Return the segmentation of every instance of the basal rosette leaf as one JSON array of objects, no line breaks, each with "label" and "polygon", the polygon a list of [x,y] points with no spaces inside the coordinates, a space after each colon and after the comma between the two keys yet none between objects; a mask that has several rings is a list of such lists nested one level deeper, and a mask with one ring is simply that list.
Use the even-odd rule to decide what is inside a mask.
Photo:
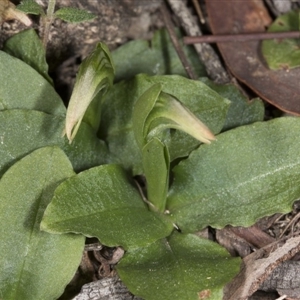
[{"label": "basal rosette leaf", "polygon": [[264,104],[260,98],[255,98],[250,100],[233,84],[217,84],[207,78],[200,78],[200,80],[223,97],[230,100],[230,104],[226,118],[226,121],[222,130],[222,131],[232,129],[243,125],[247,125],[256,122],[263,121],[264,119],[265,111]]},{"label": "basal rosette leaf", "polygon": [[[38,72],[51,84],[53,84],[52,80],[48,73],[48,65],[46,61],[46,52],[41,40],[33,28],[28,30],[25,30],[18,33],[9,38],[4,44],[3,51],[21,60],[30,66]],[[25,80],[29,81],[29,77],[25,76]],[[40,101],[45,100],[41,97]]]},{"label": "basal rosette leaf", "polygon": [[22,109],[37,110],[56,115],[65,115],[66,109],[61,99],[54,89],[52,85],[35,70],[27,64],[20,60],[0,50],[0,110],[15,109]]},{"label": "basal rosette leaf", "polygon": [[222,299],[224,285],[230,281],[239,272],[240,259],[231,257],[225,249],[215,243],[191,234],[180,234],[175,232],[170,237],[159,240],[145,247],[131,250],[128,251],[117,266],[118,273],[122,280],[133,294],[147,300],[196,300],[203,299],[218,300]]},{"label": "basal rosette leaf", "polygon": [[40,231],[40,224],[43,214],[53,195],[54,190],[59,183],[74,174],[71,164],[63,152],[57,147],[46,147],[37,150],[20,160],[9,169],[0,180],[0,191],[1,195],[0,204],[0,298],[7,300],[57,299],[63,292],[65,287],[73,277],[80,262],[85,240],[83,236],[67,234],[63,235],[53,235]]},{"label": "basal rosette leaf", "polygon": [[96,237],[104,244],[108,246],[121,246],[127,249],[146,245],[170,234],[173,228],[171,220],[162,214],[149,211],[146,205],[142,200],[137,190],[132,185],[123,169],[118,165],[104,165],[90,169],[79,174],[62,183],[56,190],[51,203],[47,208],[41,226],[43,230],[53,233],[60,233],[69,232],[80,233],[86,236],[92,237]]},{"label": "basal rosette leaf", "polygon": [[0,176],[14,163],[21,158],[33,151],[41,147],[56,145],[63,149],[72,163],[74,170],[78,172],[91,167],[108,162],[108,152],[105,144],[96,137],[95,133],[89,125],[83,123],[74,142],[70,145],[66,138],[62,138],[61,133],[64,126],[64,118],[47,114],[39,111],[18,109],[12,109],[10,110],[0,111]]},{"label": "basal rosette leaf", "polygon": [[292,203],[300,197],[300,162],[299,149],[300,139],[297,134],[300,130],[300,118],[285,117],[266,122],[258,122],[251,125],[243,126],[218,135],[216,141],[210,145],[202,145],[196,150],[184,161],[174,168],[174,181],[169,192],[167,203],[167,208],[170,212],[176,224],[185,232],[194,232],[209,225],[220,229],[228,224],[239,226],[250,226],[259,218],[276,213],[286,213],[291,210]]}]

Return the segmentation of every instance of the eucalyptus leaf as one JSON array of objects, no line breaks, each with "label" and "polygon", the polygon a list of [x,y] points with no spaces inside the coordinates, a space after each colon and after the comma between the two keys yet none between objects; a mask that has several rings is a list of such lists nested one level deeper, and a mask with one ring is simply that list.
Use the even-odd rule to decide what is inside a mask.
[{"label": "eucalyptus leaf", "polygon": [[41,41],[33,28],[28,30],[24,30],[19,33],[14,35],[5,42],[3,49],[5,52],[25,62],[43,76],[48,82],[52,84],[52,80],[48,74],[48,65],[46,61],[46,53]]},{"label": "eucalyptus leaf", "polygon": [[265,111],[263,101],[259,98],[255,98],[250,101],[241,92],[236,86],[232,84],[228,84],[224,85],[217,84],[205,77],[199,79],[223,97],[229,99],[231,103],[229,107],[225,123],[222,131],[231,129],[240,126],[245,125],[264,120]]},{"label": "eucalyptus leaf", "polygon": [[23,0],[16,8],[19,10],[25,12],[23,13],[38,15],[44,15],[44,12],[42,8],[36,1],[32,0]]},{"label": "eucalyptus leaf", "polygon": [[286,213],[290,211],[292,203],[300,197],[300,161],[299,150],[300,138],[296,133],[300,131],[300,118],[285,117],[266,122],[259,122],[249,125],[240,127],[218,135],[217,140],[210,145],[202,145],[196,150],[184,161],[174,168],[174,181],[169,193],[167,201],[167,208],[170,212],[175,222],[183,232],[194,232],[209,225],[217,228],[221,228],[229,224],[236,226],[242,226],[247,227],[251,225],[259,218],[276,213]]},{"label": "eucalyptus leaf", "polygon": [[124,283],[134,295],[139,296],[146,300],[196,300],[203,299],[218,300],[222,299],[224,285],[230,281],[239,270],[240,258],[231,258],[227,251],[216,243],[210,241],[191,234],[184,234],[174,233],[169,237],[158,241],[145,247],[128,251],[117,266],[118,273]]},{"label": "eucalyptus leaf", "polygon": [[66,138],[62,138],[61,135],[64,125],[64,118],[57,116],[49,115],[42,112],[30,110],[8,110],[0,112],[0,175],[2,175],[11,165],[24,156],[32,151],[41,147],[52,145],[58,145],[63,149],[71,161],[76,172],[107,162],[108,156],[107,149],[104,143],[98,139],[93,131],[87,124],[83,123],[77,137],[72,145],[69,144]]},{"label": "eucalyptus leaf", "polygon": [[[264,40],[262,43],[262,51],[263,55],[267,62],[270,69],[274,70],[283,69],[289,69],[294,68],[300,66],[300,38],[296,39],[283,39]],[[292,11],[288,13],[280,16],[272,24],[268,29],[269,32],[276,32],[295,31],[299,31],[299,23],[300,11]]]},{"label": "eucalyptus leaf", "polygon": [[[151,75],[175,74],[187,77],[186,72],[176,52],[166,29],[162,29],[155,32],[153,37],[150,43],[144,40],[136,40],[128,42],[112,52],[112,57],[115,63],[118,67],[116,71],[115,81],[119,81],[123,79],[129,79],[140,73],[145,73]],[[204,67],[193,47],[182,44],[183,51],[198,76],[206,76],[206,72]]]},{"label": "eucalyptus leaf", "polygon": [[[157,83],[161,84],[163,92],[170,94],[177,98],[181,102],[215,134],[221,131],[225,121],[227,112],[230,102],[199,81],[194,81],[177,75],[163,76],[150,76],[142,74],[129,81],[116,84],[107,94],[103,103],[100,130],[100,136],[107,141],[109,149],[116,161],[120,163],[127,169],[132,170],[134,174],[141,174],[142,170],[142,161],[139,148],[134,138],[132,117],[133,115],[133,108],[138,98],[148,89],[152,86]],[[176,131],[170,131],[170,140],[165,141],[169,149],[171,161],[177,158],[186,156],[200,144],[200,142],[184,133]]]},{"label": "eucalyptus leaf", "polygon": [[150,212],[141,198],[138,191],[132,185],[123,169],[118,165],[111,164],[93,168],[83,172],[65,181],[56,189],[55,194],[50,204],[45,212],[41,227],[45,231],[53,233],[75,232],[91,237],[97,237],[104,244],[108,246],[121,246],[126,249],[144,246],[170,234],[173,228],[172,222],[165,216],[158,213]]},{"label": "eucalyptus leaf", "polygon": [[97,16],[85,10],[76,8],[74,7],[64,7],[59,9],[55,12],[54,16],[61,19],[64,21],[72,23],[77,23],[85,21],[88,21],[93,19]]},{"label": "eucalyptus leaf", "polygon": [[148,200],[153,204],[154,208],[152,209],[152,205],[148,207],[153,210],[153,211],[157,210],[164,213],[165,207],[167,194],[169,186],[169,180],[170,160],[168,150],[166,146],[157,138],[153,138],[145,145],[142,151],[144,176],[145,175],[147,182],[147,192]]},{"label": "eucalyptus leaf", "polygon": [[33,152],[16,163],[4,175],[0,181],[0,236],[1,240],[0,247],[0,291],[1,299],[9,300],[56,299],[63,293],[65,287],[73,277],[80,262],[84,245],[84,237],[72,235],[53,235],[40,231],[39,226],[45,209],[52,197],[54,190],[59,183],[74,174],[70,163],[63,151],[56,147],[46,147]]},{"label": "eucalyptus leaf", "polygon": [[76,80],[67,111],[65,131],[70,142],[73,140],[78,130],[82,120],[83,120],[96,130],[98,130],[100,119],[100,115],[101,99],[95,98],[101,90],[103,95],[113,85],[114,71],[114,67],[110,52],[106,45],[102,43],[98,43],[90,55],[81,63]]},{"label": "eucalyptus leaf", "polygon": [[25,63],[18,59],[0,50],[0,110],[12,109],[19,108],[37,110],[56,115],[65,115],[66,111],[65,107],[61,99],[54,89],[52,85],[35,70]]}]

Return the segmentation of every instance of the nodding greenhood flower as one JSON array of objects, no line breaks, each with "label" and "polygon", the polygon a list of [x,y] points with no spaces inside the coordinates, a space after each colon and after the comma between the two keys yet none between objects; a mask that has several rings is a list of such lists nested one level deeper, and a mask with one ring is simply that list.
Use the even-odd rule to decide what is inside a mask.
[{"label": "nodding greenhood flower", "polygon": [[[64,133],[66,134],[69,141],[71,143],[75,136],[83,119],[97,130],[100,121],[99,117],[100,113],[95,114],[86,114],[87,109],[96,96],[102,89],[105,94],[108,88],[112,86],[114,78],[114,67],[109,50],[106,45],[102,43],[98,43],[92,53],[88,57],[84,59],[80,66],[67,111],[66,118],[65,129]],[[93,107],[90,108],[99,110],[99,102],[97,98],[97,103],[92,103]]]},{"label": "nodding greenhood flower", "polygon": [[209,130],[207,126],[198,119],[192,112],[173,96],[167,93],[161,92],[154,106],[147,119],[146,123],[148,133],[147,138],[148,140],[154,136],[158,134],[163,130],[167,128],[172,128],[180,130],[185,132],[192,136],[196,139],[206,144],[210,144],[212,140],[216,140],[214,134]]}]

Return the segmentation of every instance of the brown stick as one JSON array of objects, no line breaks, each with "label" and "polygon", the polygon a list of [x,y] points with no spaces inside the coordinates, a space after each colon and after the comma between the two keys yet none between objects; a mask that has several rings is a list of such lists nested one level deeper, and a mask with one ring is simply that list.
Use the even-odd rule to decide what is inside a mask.
[{"label": "brown stick", "polygon": [[193,4],[195,8],[198,15],[199,19],[202,24],[205,24],[205,20],[203,14],[199,3],[198,0],[193,0]]},{"label": "brown stick", "polygon": [[175,32],[173,23],[172,23],[170,14],[165,4],[163,3],[162,2],[161,9],[161,14],[162,14],[165,25],[169,34],[174,47],[188,76],[192,79],[197,79],[197,78],[192,69],[186,57],[178,40]]},{"label": "brown stick", "polygon": [[188,36],[184,37],[184,44],[209,43],[227,42],[244,41],[256,40],[275,39],[296,38],[300,38],[300,32],[298,31],[291,31],[287,32],[274,32],[252,33],[237,34],[219,35],[215,35],[193,36]]}]

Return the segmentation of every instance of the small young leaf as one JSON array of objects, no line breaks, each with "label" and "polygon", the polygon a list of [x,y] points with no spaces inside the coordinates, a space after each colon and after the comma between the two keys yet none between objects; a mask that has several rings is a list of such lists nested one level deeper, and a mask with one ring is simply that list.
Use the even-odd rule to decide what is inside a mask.
[{"label": "small young leaf", "polygon": [[35,70],[25,63],[0,50],[0,110],[22,108],[22,109],[37,110],[56,115],[65,115],[66,109],[61,99],[54,89],[52,85]]},{"label": "small young leaf", "polygon": [[43,15],[44,13],[44,12],[41,6],[33,0],[23,0],[16,8],[21,11],[28,14],[39,15]]},{"label": "small young leaf", "polygon": [[0,298],[8,300],[26,300],[39,299],[50,300],[58,298],[75,273],[80,262],[85,240],[83,236],[67,235],[53,235],[39,231],[40,223],[45,209],[52,197],[54,190],[59,183],[74,174],[70,163],[63,151],[56,147],[46,147],[33,152],[13,165],[0,180],[0,192],[1,196],[0,207]]},{"label": "small young leaf", "polygon": [[122,280],[133,294],[141,297],[146,300],[197,300],[201,299],[218,300],[222,299],[224,285],[229,282],[232,278],[239,271],[240,259],[231,257],[226,250],[217,244],[206,239],[201,238],[191,234],[180,234],[175,232],[172,236],[158,241],[145,247],[128,251],[117,266],[118,273]]},{"label": "small young leaf", "polygon": [[46,61],[46,55],[45,50],[40,39],[33,28],[28,30],[24,30],[19,33],[14,35],[6,41],[3,50],[7,53],[15,57],[20,59],[26,63],[42,75],[48,82],[52,84],[52,80],[48,73],[48,65]]},{"label": "small young leaf", "polygon": [[166,146],[157,138],[153,138],[145,145],[142,151],[144,176],[145,175],[147,182],[147,192],[148,200],[153,204],[154,208],[149,205],[150,210],[164,212],[165,208],[167,194],[169,186],[169,180],[170,160],[168,151]]},{"label": "small young leaf", "polygon": [[202,145],[185,160],[174,168],[174,181],[169,193],[167,201],[167,208],[173,217],[175,222],[183,232],[194,232],[210,225],[217,228],[221,228],[229,224],[236,226],[250,226],[259,218],[276,213],[286,213],[290,211],[292,203],[300,197],[300,159],[299,152],[300,136],[294,133],[300,132],[300,118],[280,118],[265,122],[260,122],[230,130],[217,136],[217,141],[209,145]]},{"label": "small young leaf", "polygon": [[83,123],[73,144],[69,144],[66,138],[62,138],[61,134],[64,124],[64,118],[47,114],[42,112],[30,110],[6,110],[0,112],[0,177],[6,171],[8,167],[27,154],[36,149],[51,145],[58,145],[63,149],[71,161],[76,172],[101,164],[106,163],[108,159],[107,149],[105,144],[97,138],[94,132],[87,124]]},{"label": "small young leaf", "polygon": [[[289,69],[294,68],[300,66],[300,39],[275,39],[271,40],[264,40],[262,43],[262,52],[267,62],[269,67],[273,70],[284,69]],[[277,18],[273,24],[269,27],[268,32],[274,32],[295,31],[299,30],[299,23],[300,11],[292,11],[288,13]]]},{"label": "small young leaf", "polygon": [[76,232],[91,237],[95,236],[104,244],[110,246],[121,246],[126,249],[144,246],[170,234],[173,228],[172,222],[165,216],[158,213],[150,212],[142,200],[138,192],[130,183],[124,170],[118,165],[103,165],[83,172],[62,183],[56,190],[52,201],[45,212],[41,227],[44,230],[53,233]]},{"label": "small young leaf", "polygon": [[72,23],[77,23],[85,21],[88,21],[93,19],[97,16],[93,14],[86,11],[87,10],[80,9],[73,7],[65,7],[58,9],[55,13],[55,17],[62,19],[64,21]]},{"label": "small young leaf", "polygon": [[[89,106],[89,109],[84,120],[91,125],[91,127],[97,130],[100,122],[100,109],[101,101],[93,101],[97,95],[102,89],[104,94],[113,83],[114,73],[114,67],[109,50],[106,45],[99,42],[93,51],[82,63],[79,69],[74,88],[67,110],[65,132],[70,142],[73,140]],[[93,107],[89,105],[93,102]]]}]

